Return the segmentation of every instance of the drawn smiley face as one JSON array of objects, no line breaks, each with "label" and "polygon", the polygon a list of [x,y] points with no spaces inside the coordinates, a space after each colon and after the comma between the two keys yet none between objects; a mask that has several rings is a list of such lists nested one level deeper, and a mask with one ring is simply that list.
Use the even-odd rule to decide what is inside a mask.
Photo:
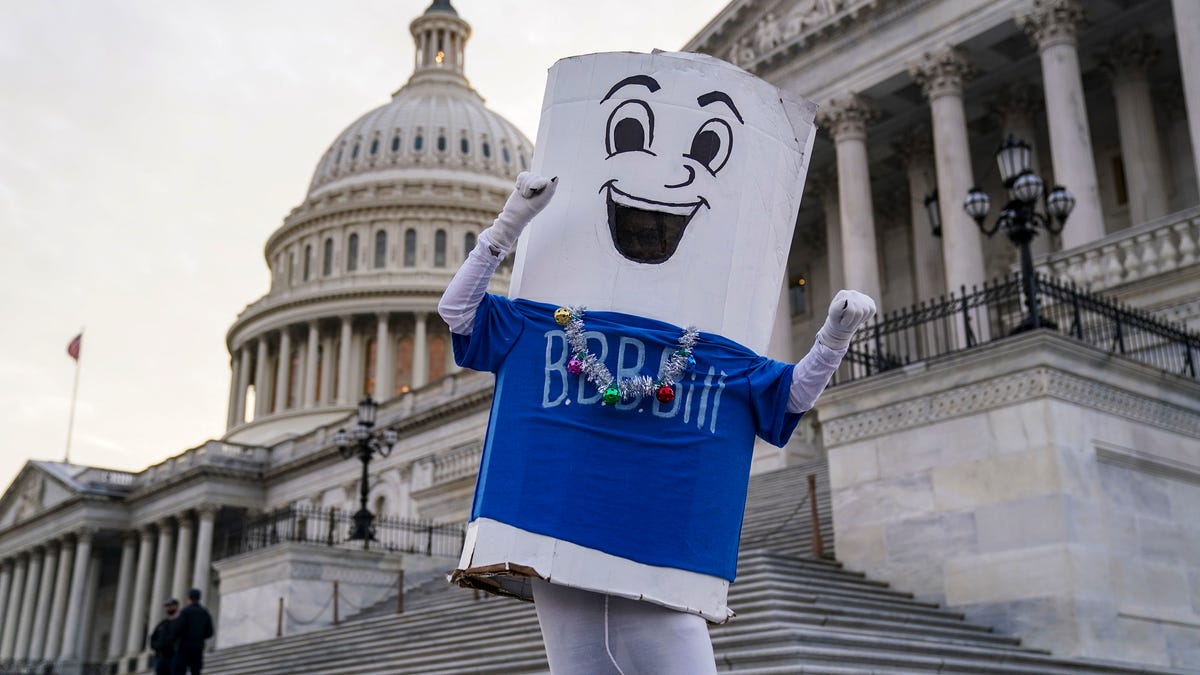
[{"label": "drawn smiley face", "polygon": [[[609,174],[614,176],[603,183],[598,191],[606,201],[609,232],[616,250],[626,259],[643,264],[660,264],[672,258],[689,224],[697,215],[712,208],[706,195],[712,194],[712,188],[734,151],[735,126],[745,123],[731,96],[717,89],[697,95],[695,111],[680,111],[677,105],[667,105],[654,99],[663,86],[652,76],[639,74],[624,78],[612,86],[599,104],[612,107],[606,121],[604,142],[605,160],[614,164]],[[672,124],[668,134],[656,124]],[[656,119],[655,107],[661,110]],[[681,124],[691,125],[679,130]]]}]

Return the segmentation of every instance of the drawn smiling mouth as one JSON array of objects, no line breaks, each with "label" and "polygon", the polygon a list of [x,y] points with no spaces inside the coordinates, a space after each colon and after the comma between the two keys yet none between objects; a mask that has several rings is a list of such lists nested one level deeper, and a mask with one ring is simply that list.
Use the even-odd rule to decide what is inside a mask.
[{"label": "drawn smiling mouth", "polygon": [[701,196],[696,202],[684,203],[660,202],[636,197],[622,191],[615,186],[615,180],[610,180],[601,187],[601,192],[607,192],[608,223],[613,242],[617,250],[622,256],[639,263],[658,264],[670,259],[675,252],[688,224],[701,207],[709,208],[707,201]]}]

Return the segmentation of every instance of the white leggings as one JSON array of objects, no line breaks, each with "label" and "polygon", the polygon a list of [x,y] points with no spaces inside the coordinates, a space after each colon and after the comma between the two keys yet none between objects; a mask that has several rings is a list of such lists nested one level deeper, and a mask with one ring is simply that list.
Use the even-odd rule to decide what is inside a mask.
[{"label": "white leggings", "polygon": [[676,611],[653,604],[555,585],[535,578],[533,582],[533,595],[552,675],[704,675],[717,673],[706,620],[699,616]]}]

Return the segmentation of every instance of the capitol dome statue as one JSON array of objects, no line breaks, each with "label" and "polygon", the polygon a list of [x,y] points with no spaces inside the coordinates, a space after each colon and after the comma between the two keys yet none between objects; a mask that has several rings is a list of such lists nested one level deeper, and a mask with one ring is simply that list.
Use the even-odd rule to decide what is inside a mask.
[{"label": "capitol dome statue", "polygon": [[[382,401],[422,386],[454,370],[448,330],[435,313],[437,301],[461,261],[474,246],[477,234],[491,223],[532,154],[532,145],[515,126],[488,108],[464,75],[465,46],[472,30],[447,0],[436,0],[409,27],[416,45],[414,73],[387,103],[363,115],[340,133],[319,160],[306,197],[267,240],[264,253],[271,271],[271,290],[242,311],[226,335],[233,363],[226,440],[258,444],[292,436],[344,417],[365,394]],[[504,292],[509,282],[506,269],[493,280],[492,291]]]}]

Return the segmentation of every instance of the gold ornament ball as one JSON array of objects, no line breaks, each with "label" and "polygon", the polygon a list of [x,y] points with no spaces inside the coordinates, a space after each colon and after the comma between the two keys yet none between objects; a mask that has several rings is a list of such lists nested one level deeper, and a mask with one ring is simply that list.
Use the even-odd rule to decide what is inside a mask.
[{"label": "gold ornament ball", "polygon": [[554,320],[560,325],[567,325],[571,319],[571,311],[563,306],[554,311]]}]

